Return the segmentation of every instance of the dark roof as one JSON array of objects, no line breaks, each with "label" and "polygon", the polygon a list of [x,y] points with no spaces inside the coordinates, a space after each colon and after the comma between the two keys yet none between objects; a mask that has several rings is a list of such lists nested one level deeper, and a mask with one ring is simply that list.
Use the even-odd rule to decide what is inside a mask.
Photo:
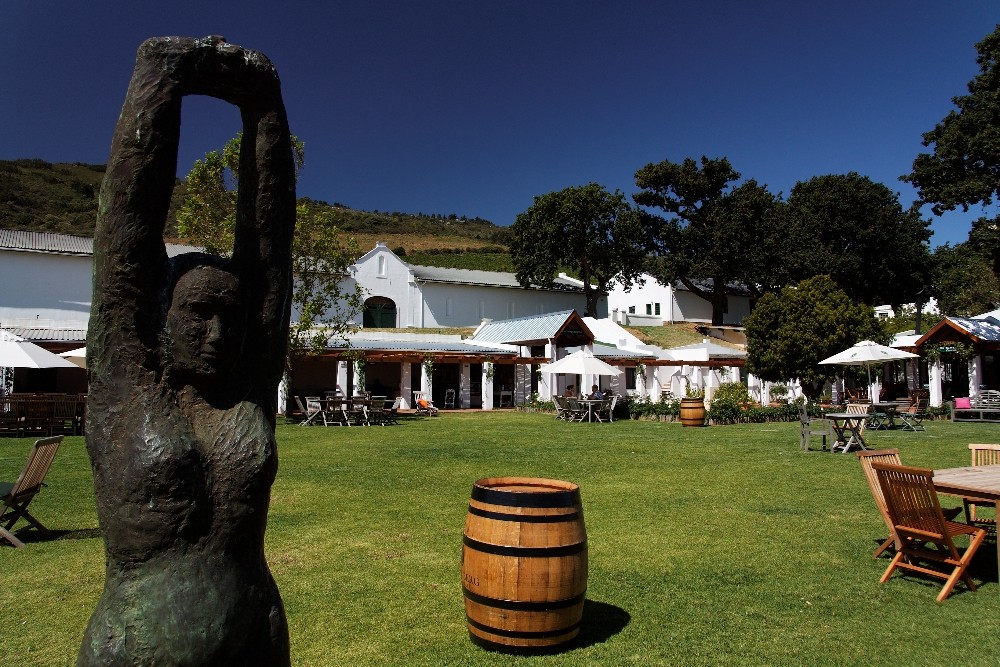
[{"label": "dark roof", "polygon": [[[409,267],[416,279],[430,282],[516,288],[522,287],[513,273],[426,266],[410,264]],[[531,286],[531,289],[538,289],[568,292],[584,292],[582,287],[570,281],[558,277],[553,280],[553,285],[547,287]]]},{"label": "dark roof", "polygon": [[[93,239],[88,237],[82,237],[63,234],[20,230],[0,229],[0,250],[4,250],[85,256],[93,256]],[[165,243],[168,256],[173,257],[177,255],[201,250],[201,248],[181,244]]]}]

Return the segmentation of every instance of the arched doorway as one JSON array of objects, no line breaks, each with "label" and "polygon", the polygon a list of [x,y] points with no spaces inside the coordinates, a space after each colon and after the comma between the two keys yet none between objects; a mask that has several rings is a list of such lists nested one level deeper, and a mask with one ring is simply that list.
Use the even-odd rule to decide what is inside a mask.
[{"label": "arched doorway", "polygon": [[392,328],[396,327],[396,317],[397,313],[395,304],[391,299],[384,297],[371,297],[365,301],[363,315],[363,321],[362,326],[365,328]]}]

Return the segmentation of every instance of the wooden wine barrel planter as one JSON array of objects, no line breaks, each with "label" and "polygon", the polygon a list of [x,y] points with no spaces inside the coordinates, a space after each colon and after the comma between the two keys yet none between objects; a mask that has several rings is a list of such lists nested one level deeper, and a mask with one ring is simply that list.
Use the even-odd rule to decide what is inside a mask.
[{"label": "wooden wine barrel planter", "polygon": [[685,427],[700,427],[705,425],[706,410],[703,398],[682,398],[680,409],[680,420]]},{"label": "wooden wine barrel planter", "polygon": [[509,477],[481,479],[474,483],[464,530],[461,573],[469,634],[474,643],[491,650],[520,653],[552,652],[578,635],[586,593],[588,561],[587,544],[579,487],[571,482],[545,479]]}]

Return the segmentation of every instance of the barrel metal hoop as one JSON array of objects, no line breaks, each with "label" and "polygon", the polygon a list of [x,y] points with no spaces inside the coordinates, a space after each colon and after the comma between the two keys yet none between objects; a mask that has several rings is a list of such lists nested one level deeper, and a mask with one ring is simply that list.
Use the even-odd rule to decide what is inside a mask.
[{"label": "barrel metal hoop", "polygon": [[[586,590],[574,597],[561,600],[543,601],[534,602],[530,601],[505,600],[488,597],[475,593],[463,586],[463,593],[468,600],[484,606],[514,611],[528,611],[541,612],[567,608],[582,603],[586,597]],[[568,632],[569,628],[557,634]]]},{"label": "barrel metal hoop", "polygon": [[587,546],[586,541],[565,545],[546,547],[525,547],[490,544],[473,539],[467,536],[463,536],[463,544],[471,549],[484,553],[495,555],[515,557],[543,558],[569,556],[583,552]]},{"label": "barrel metal hoop", "polygon": [[472,499],[489,504],[501,505],[515,507],[538,508],[553,508],[572,507],[581,503],[579,490],[536,493],[517,492],[473,486],[471,495]]},{"label": "barrel metal hoop", "polygon": [[495,512],[483,509],[470,504],[469,509],[469,513],[480,517],[503,521],[526,523],[552,523],[569,522],[579,520],[580,512],[574,512],[565,514],[543,515],[526,515]]},{"label": "barrel metal hoop", "polygon": [[509,638],[528,639],[540,639],[561,636],[569,633],[579,628],[581,621],[578,621],[565,627],[546,631],[524,631],[508,630],[492,627],[479,622],[467,615],[467,620],[468,624],[482,631],[495,635]]}]

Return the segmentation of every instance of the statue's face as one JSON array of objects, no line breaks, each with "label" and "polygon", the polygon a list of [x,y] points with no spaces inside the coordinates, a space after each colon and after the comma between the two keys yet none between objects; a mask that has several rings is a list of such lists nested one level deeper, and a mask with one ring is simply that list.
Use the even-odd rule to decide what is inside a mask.
[{"label": "statue's face", "polygon": [[198,267],[185,273],[176,283],[167,315],[167,331],[170,341],[170,362],[172,372],[181,376],[201,378],[231,372],[240,356],[243,338],[244,310],[240,302],[238,281],[232,274],[213,267]]}]

